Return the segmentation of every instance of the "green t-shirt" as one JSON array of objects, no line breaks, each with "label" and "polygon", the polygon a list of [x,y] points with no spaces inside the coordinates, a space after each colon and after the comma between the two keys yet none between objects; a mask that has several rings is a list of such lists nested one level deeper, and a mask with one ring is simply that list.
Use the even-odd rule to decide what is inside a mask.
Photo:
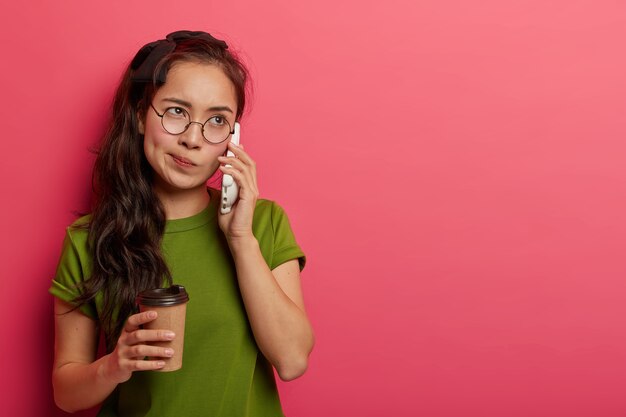
[{"label": "green t-shirt", "polygon": [[[119,385],[100,410],[99,416],[222,416],[226,417],[247,416],[283,416],[271,365],[259,351],[252,334],[238,287],[234,263],[226,241],[217,223],[219,193],[211,190],[211,202],[206,209],[192,217],[168,221],[162,243],[162,251],[175,283],[184,285],[191,298],[187,306],[183,368],[173,372],[135,371],[129,381]],[[267,265],[272,269],[291,259],[298,259],[302,270],[306,257],[296,242],[285,213],[277,204],[267,200],[259,200],[254,214],[253,231]],[[90,277],[91,258],[88,252],[86,230],[69,226],[55,278],[49,292],[60,299],[70,302],[79,294],[75,285]],[[101,308],[101,299],[97,297],[94,303],[81,307],[82,312],[97,321]],[[88,219],[82,218],[74,224],[84,222]]]}]

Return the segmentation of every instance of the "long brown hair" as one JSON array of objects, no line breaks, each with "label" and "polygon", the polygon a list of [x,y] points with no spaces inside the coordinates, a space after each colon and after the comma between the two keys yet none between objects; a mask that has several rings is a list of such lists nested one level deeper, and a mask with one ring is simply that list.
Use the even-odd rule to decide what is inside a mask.
[{"label": "long brown hair", "polygon": [[153,172],[143,152],[143,136],[139,132],[139,116],[144,117],[153,97],[173,64],[182,61],[193,61],[219,66],[235,86],[237,105],[236,119],[240,119],[245,107],[248,72],[238,57],[223,45],[200,38],[190,38],[177,41],[175,48],[160,59],[152,72],[152,82],[138,82],[132,78],[135,70],[132,63],[125,72],[114,97],[110,124],[98,151],[92,178],[94,201],[91,217],[87,225],[89,248],[92,259],[92,275],[83,282],[81,295],[74,300],[76,307],[101,297],[102,309],[99,313],[99,320],[105,335],[107,351],[113,350],[127,317],[134,312],[136,295],[141,291],[171,284],[172,278],[161,252],[161,242],[166,222],[164,209],[152,188]]}]

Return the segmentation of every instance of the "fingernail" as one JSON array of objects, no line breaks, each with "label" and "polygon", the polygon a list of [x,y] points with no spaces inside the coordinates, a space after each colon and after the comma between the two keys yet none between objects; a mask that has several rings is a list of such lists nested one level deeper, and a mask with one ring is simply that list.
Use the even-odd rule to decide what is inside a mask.
[{"label": "fingernail", "polygon": [[164,334],[165,338],[172,340],[170,339],[172,339],[176,336],[175,335],[173,332],[167,332]]},{"label": "fingernail", "polygon": [[165,366],[165,362],[163,361],[157,361],[156,363],[157,367],[161,367]]},{"label": "fingernail", "polygon": [[157,313],[154,311],[149,311],[148,314],[148,318],[151,318],[152,319],[157,317]]},{"label": "fingernail", "polygon": [[165,352],[164,350],[165,355],[169,357],[173,356],[174,352],[173,349],[165,349]]}]

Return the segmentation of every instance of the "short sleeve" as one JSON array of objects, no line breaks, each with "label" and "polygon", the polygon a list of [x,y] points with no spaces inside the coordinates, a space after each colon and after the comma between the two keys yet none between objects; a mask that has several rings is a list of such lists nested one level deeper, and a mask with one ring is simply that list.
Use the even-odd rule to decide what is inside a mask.
[{"label": "short sleeve", "polygon": [[[88,266],[86,261],[87,249],[86,245],[87,239],[87,234],[86,230],[79,230],[69,227],[66,232],[66,235],[63,243],[61,256],[57,268],[56,273],[49,290],[52,295],[73,305],[73,300],[81,294],[79,287],[85,279],[85,276],[88,271]],[[97,313],[94,303],[88,303],[81,306],[80,310],[89,317],[93,319],[97,319]],[[71,235],[73,231],[77,231],[76,236]]]},{"label": "short sleeve", "polygon": [[259,243],[262,254],[268,266],[271,270],[288,261],[294,259],[298,259],[300,270],[303,269],[306,263],[306,258],[304,253],[297,242],[286,214],[284,210],[276,203],[270,200],[263,199],[259,199],[254,213],[253,228],[253,232]]},{"label": "short sleeve", "polygon": [[298,244],[285,211],[276,203],[272,201],[271,214],[271,222],[274,235],[274,249],[270,269],[274,269],[281,264],[293,259],[298,259],[300,270],[302,271],[306,263],[306,256]]}]

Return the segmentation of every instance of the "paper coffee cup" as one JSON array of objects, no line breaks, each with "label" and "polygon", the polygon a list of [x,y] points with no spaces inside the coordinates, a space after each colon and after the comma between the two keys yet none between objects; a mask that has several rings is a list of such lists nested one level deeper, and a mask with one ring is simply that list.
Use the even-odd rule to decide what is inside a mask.
[{"label": "paper coffee cup", "polygon": [[185,327],[186,307],[189,297],[184,287],[180,285],[172,285],[171,287],[148,290],[142,292],[137,296],[136,301],[141,312],[146,311],[156,311],[158,315],[156,319],[143,325],[143,329],[150,329],[169,330],[175,332],[175,337],[173,341],[150,342],[149,345],[173,348],[174,354],[172,358],[160,357],[149,357],[148,360],[163,360],[166,366],[156,371],[175,371],[182,367]]}]

